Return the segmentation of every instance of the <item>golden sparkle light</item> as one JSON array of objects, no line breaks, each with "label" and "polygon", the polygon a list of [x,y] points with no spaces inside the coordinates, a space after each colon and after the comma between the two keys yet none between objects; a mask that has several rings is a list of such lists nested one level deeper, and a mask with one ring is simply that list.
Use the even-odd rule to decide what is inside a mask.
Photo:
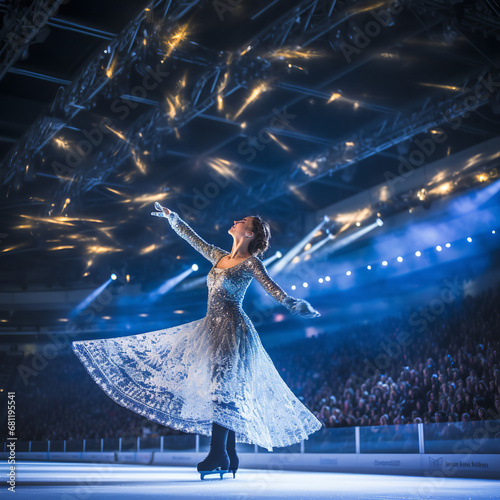
[{"label": "golden sparkle light", "polygon": [[282,142],[273,134],[269,132],[268,131],[268,136],[274,141],[284,150],[288,152],[289,150],[290,152],[290,148]]},{"label": "golden sparkle light", "polygon": [[117,252],[124,251],[120,248],[107,247],[95,245],[94,246],[90,246],[86,249],[88,253],[99,254]]},{"label": "golden sparkle light", "polygon": [[128,143],[129,143],[129,141],[125,136],[124,134],[119,131],[115,130],[107,125],[106,123],[105,126],[107,128],[113,133],[121,139]]},{"label": "golden sparkle light", "polygon": [[65,210],[67,206],[70,202],[71,201],[70,198],[67,198],[65,201],[63,206],[61,210],[61,214]]},{"label": "golden sparkle light", "polygon": [[4,253],[12,251],[26,246],[25,244],[19,244],[8,247],[7,247],[1,250],[2,253]]},{"label": "golden sparkle light", "polygon": [[358,14],[376,9],[384,6],[388,4],[390,2],[385,1],[381,0],[383,1],[376,2],[368,5],[364,5],[357,7],[352,7],[349,12],[351,14]]},{"label": "golden sparkle light", "polygon": [[115,57],[114,56],[111,62],[106,71],[106,76],[110,79],[111,79],[114,73],[115,68],[117,63],[117,58]]},{"label": "golden sparkle light", "polygon": [[61,246],[49,248],[47,250],[51,251],[67,249],[75,248],[75,246],[73,245],[67,245],[65,246]]},{"label": "golden sparkle light", "polygon": [[54,140],[57,146],[66,150],[68,150],[70,149],[70,145],[69,141],[62,139],[58,138],[54,138]]},{"label": "golden sparkle light", "polygon": [[165,54],[163,59],[161,62],[163,63],[168,56],[169,58],[172,53],[187,36],[188,32],[188,23],[179,28],[168,38],[164,38],[163,42],[165,49]]},{"label": "golden sparkle light", "polygon": [[268,56],[269,58],[280,59],[292,59],[294,58],[309,59],[322,57],[322,54],[311,50],[300,48],[302,47],[296,47],[295,49],[287,48],[279,48],[270,52]]},{"label": "golden sparkle light", "polygon": [[238,182],[241,182],[236,175],[235,171],[238,170],[238,164],[234,162],[220,158],[210,158],[207,160],[207,164],[218,173],[227,179],[229,177]]},{"label": "golden sparkle light", "polygon": [[266,83],[261,83],[254,88],[250,95],[234,117],[235,120],[244,110],[245,110],[247,106],[256,100],[257,100],[260,95],[261,95],[270,88]]},{"label": "golden sparkle light", "polygon": [[240,54],[240,56],[242,56],[252,49],[252,46],[248,45],[245,49],[244,48]]},{"label": "golden sparkle light", "polygon": [[136,165],[142,174],[146,174],[147,167],[140,157],[133,148],[131,148],[132,156]]},{"label": "golden sparkle light", "polygon": [[149,253],[157,249],[158,247],[155,243],[144,248],[139,251],[139,254],[142,255]]},{"label": "golden sparkle light", "polygon": [[118,195],[123,196],[125,196],[125,194],[115,189],[111,188],[107,186],[104,188],[111,192]]},{"label": "golden sparkle light", "polygon": [[420,201],[424,201],[425,200],[427,195],[427,191],[423,188],[417,192],[417,196]]},{"label": "golden sparkle light", "polygon": [[340,93],[334,92],[331,96],[327,102],[327,104],[342,97]]},{"label": "golden sparkle light", "polygon": [[352,212],[342,213],[344,214],[339,214],[335,217],[335,221],[345,225],[341,229],[341,231],[345,230],[348,227],[366,219],[372,215],[372,210],[368,207],[364,207],[366,208],[356,210]]},{"label": "golden sparkle light", "polygon": [[419,85],[430,87],[438,88],[446,90],[456,91],[460,91],[461,90],[460,87],[448,85],[436,84],[429,83],[419,82]]}]

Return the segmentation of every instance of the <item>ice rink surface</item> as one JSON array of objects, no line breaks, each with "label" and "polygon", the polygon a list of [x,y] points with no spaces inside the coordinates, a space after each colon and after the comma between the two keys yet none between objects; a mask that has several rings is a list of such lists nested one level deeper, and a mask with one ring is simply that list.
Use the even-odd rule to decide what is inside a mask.
[{"label": "ice rink surface", "polygon": [[[500,499],[500,481],[480,479],[445,478],[318,472],[277,471],[248,469],[239,469],[234,480],[231,474],[225,474],[223,480],[210,475],[202,482],[195,467],[173,467],[114,464],[46,462],[25,462],[16,462],[15,494],[11,498],[18,500],[31,499],[46,500],[125,499],[210,499],[334,499],[357,500],[408,499],[457,500],[480,499]],[[0,467],[2,482],[0,496],[7,499],[9,493],[7,484],[8,464],[1,462]]]}]

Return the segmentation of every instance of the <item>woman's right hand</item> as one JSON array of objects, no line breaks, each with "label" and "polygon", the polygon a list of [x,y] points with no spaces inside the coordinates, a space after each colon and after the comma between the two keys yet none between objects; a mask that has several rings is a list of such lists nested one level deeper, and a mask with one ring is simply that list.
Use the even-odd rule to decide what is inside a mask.
[{"label": "woman's right hand", "polygon": [[164,207],[161,206],[159,202],[155,202],[155,207],[157,210],[161,210],[165,216],[168,216],[171,212],[168,208]]}]

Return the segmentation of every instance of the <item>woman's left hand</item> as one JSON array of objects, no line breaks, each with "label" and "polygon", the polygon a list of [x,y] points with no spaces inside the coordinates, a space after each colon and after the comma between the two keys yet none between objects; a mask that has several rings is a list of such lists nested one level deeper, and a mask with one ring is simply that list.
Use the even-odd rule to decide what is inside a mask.
[{"label": "woman's left hand", "polygon": [[322,315],[312,307],[310,303],[303,299],[298,299],[291,297],[287,297],[284,302],[284,305],[294,314],[309,318],[318,317]]}]

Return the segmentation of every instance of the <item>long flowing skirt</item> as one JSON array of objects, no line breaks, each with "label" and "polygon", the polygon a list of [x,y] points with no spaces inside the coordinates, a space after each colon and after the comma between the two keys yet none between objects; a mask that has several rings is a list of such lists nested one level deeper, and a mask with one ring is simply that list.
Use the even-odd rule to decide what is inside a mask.
[{"label": "long flowing skirt", "polygon": [[321,428],[322,424],[291,391],[281,377],[263,346],[250,318],[240,310],[237,318],[215,318],[208,315],[201,319],[165,329],[116,338],[72,342],[72,348],[97,384],[117,403],[153,421],[178,430],[210,436],[213,422],[233,430],[237,442],[255,444],[272,451],[272,447],[283,447],[299,442]]}]

